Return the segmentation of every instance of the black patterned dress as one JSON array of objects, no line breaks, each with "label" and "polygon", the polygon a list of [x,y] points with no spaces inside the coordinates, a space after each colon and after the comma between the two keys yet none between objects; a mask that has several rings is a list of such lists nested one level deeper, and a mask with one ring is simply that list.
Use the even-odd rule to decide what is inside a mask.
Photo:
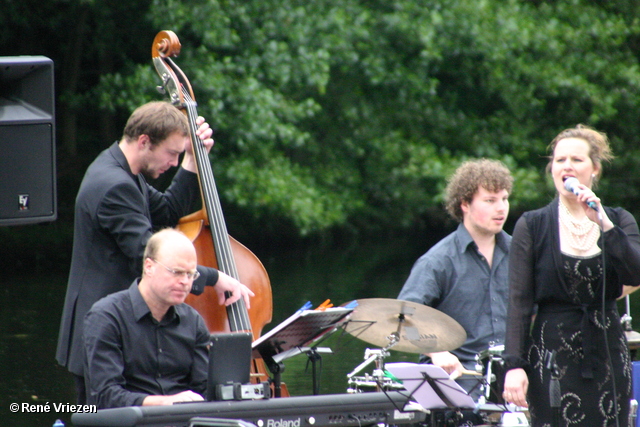
[{"label": "black patterned dress", "polygon": [[[569,296],[572,304],[547,302],[541,304],[533,326],[528,354],[529,370],[529,409],[536,426],[555,426],[554,417],[560,416],[561,426],[615,426],[614,383],[617,397],[617,408],[621,427],[627,424],[631,386],[631,363],[625,337],[614,301],[607,301],[603,319],[601,286],[602,280],[602,259],[600,255],[584,258],[574,257],[562,254],[562,272],[566,289],[558,291],[558,298]],[[560,387],[559,409],[551,409],[550,392],[551,371],[544,357],[554,350]]]},{"label": "black patterned dress", "polygon": [[[503,358],[506,370],[524,368],[529,378],[528,402],[533,427],[565,426],[572,427],[616,427],[615,408],[617,402],[619,426],[627,426],[631,394],[631,379],[630,358],[616,303],[623,290],[623,285],[640,286],[640,231],[634,217],[625,209],[603,207],[614,227],[601,234],[597,244],[604,251],[599,256],[581,258],[562,254],[560,248],[558,198],[539,210],[525,212],[516,223],[510,248],[508,321]],[[546,367],[545,356],[555,351],[560,389],[560,411],[551,406],[550,391],[551,370]],[[553,422],[558,414],[562,420],[558,423]]]}]

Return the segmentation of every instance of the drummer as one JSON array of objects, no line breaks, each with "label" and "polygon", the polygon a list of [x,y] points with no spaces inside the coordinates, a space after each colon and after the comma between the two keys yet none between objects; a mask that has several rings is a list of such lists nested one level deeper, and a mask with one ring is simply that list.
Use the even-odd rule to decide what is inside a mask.
[{"label": "drummer", "polygon": [[475,355],[492,346],[504,343],[508,294],[508,256],[511,237],[503,229],[509,210],[509,195],[512,189],[513,179],[508,169],[499,161],[482,159],[464,162],[449,179],[445,194],[446,210],[459,224],[457,229],[439,242],[417,260],[397,299],[421,303],[434,308],[453,318],[466,330],[467,339],[460,348],[447,351],[428,353],[420,357],[421,361],[439,366],[452,376],[477,402],[482,392],[478,377],[466,376],[458,379],[465,370],[475,370]]}]

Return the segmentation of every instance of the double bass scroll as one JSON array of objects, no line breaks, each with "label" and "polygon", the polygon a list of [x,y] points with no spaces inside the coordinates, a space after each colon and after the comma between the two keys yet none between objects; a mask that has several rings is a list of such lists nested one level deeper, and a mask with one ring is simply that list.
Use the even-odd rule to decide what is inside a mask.
[{"label": "double bass scroll", "polygon": [[[200,296],[188,295],[186,302],[200,313],[211,333],[222,332],[252,332],[254,340],[259,337],[264,326],[272,320],[272,293],[269,279],[263,265],[253,253],[228,234],[208,153],[197,134],[197,105],[190,83],[182,71],[170,58],[179,56],[181,46],[177,36],[171,31],[161,31],[156,35],[152,47],[152,57],[154,65],[162,80],[162,87],[174,105],[183,111],[188,119],[191,141],[199,179],[203,208],[199,211],[184,217],[179,221],[178,228],[190,238],[195,246],[198,258],[198,264],[215,268],[238,280],[254,292],[249,310],[242,299],[226,307],[219,305],[216,291],[208,286]],[[262,359],[253,359],[252,364],[252,380],[257,384],[269,379]]]}]

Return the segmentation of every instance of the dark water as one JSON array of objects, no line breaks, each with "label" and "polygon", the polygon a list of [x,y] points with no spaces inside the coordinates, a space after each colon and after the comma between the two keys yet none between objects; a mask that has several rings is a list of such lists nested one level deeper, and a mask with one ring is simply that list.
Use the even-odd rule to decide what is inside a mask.
[{"label": "dark water", "polygon": [[[0,275],[0,286],[3,304],[0,312],[0,411],[4,426],[51,426],[58,417],[70,426],[70,413],[41,412],[37,413],[12,413],[9,409],[11,403],[38,405],[41,409],[48,404],[73,404],[75,400],[73,381],[67,371],[55,363],[55,351],[60,317],[66,288],[67,268],[61,268],[62,272],[47,274]],[[395,298],[416,258],[430,246],[433,238],[413,236],[358,245],[322,247],[288,248],[257,254],[270,275],[274,302],[273,322],[265,327],[264,333],[287,318],[309,300],[316,306],[329,298],[336,306],[355,299],[370,298]],[[345,393],[348,387],[346,375],[363,362],[366,348],[372,346],[350,336],[336,333],[320,344],[333,350],[333,354],[322,354],[321,361],[316,364],[316,372],[321,394]],[[286,360],[282,378],[291,395],[308,395],[313,393],[312,382],[313,378],[307,355],[301,354]],[[414,360],[416,356],[392,352],[389,361]],[[369,365],[361,374],[372,371],[374,365]]]},{"label": "dark water", "polygon": [[68,420],[69,416],[50,413],[11,413],[8,407],[12,403],[24,404],[74,403],[75,399],[71,378],[64,369],[57,365],[54,358],[60,318],[66,284],[66,277],[54,276],[19,276],[2,279],[2,321],[0,325],[0,412],[3,422],[9,426],[51,426],[57,417]]},{"label": "dark water", "polygon": [[[10,403],[47,405],[75,403],[73,383],[69,374],[55,363],[54,357],[59,323],[66,285],[66,272],[47,275],[2,275],[0,281],[3,303],[0,312],[0,411],[3,426],[49,427],[59,417],[70,427],[70,413],[65,413],[11,413],[9,408]],[[436,235],[388,239],[362,245],[324,248],[316,247],[280,249],[272,252],[266,251],[259,255],[271,278],[274,301],[273,322],[265,328],[265,332],[287,318],[307,301],[317,305],[329,298],[336,305],[361,298],[395,298],[416,258],[441,237]],[[348,386],[347,375],[363,363],[366,349],[374,346],[338,332],[321,342],[319,346],[331,348],[332,354],[324,354],[315,367],[321,394],[346,393]],[[312,395],[313,373],[307,355],[301,354],[284,361],[285,369],[282,378],[291,395]],[[392,352],[385,362],[417,360],[417,355]],[[640,303],[634,293],[631,305],[633,318],[640,319]],[[355,375],[359,376],[372,372],[375,365],[371,364]],[[624,312],[624,303],[619,306]]]}]

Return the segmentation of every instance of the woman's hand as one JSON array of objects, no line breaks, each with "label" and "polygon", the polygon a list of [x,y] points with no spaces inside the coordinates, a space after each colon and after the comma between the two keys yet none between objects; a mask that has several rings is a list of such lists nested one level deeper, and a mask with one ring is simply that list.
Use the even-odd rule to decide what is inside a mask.
[{"label": "woman's hand", "polygon": [[507,372],[505,377],[503,397],[506,402],[512,403],[520,407],[526,408],[528,405],[526,399],[529,384],[528,377],[524,369],[519,368],[515,369],[512,369]]}]

